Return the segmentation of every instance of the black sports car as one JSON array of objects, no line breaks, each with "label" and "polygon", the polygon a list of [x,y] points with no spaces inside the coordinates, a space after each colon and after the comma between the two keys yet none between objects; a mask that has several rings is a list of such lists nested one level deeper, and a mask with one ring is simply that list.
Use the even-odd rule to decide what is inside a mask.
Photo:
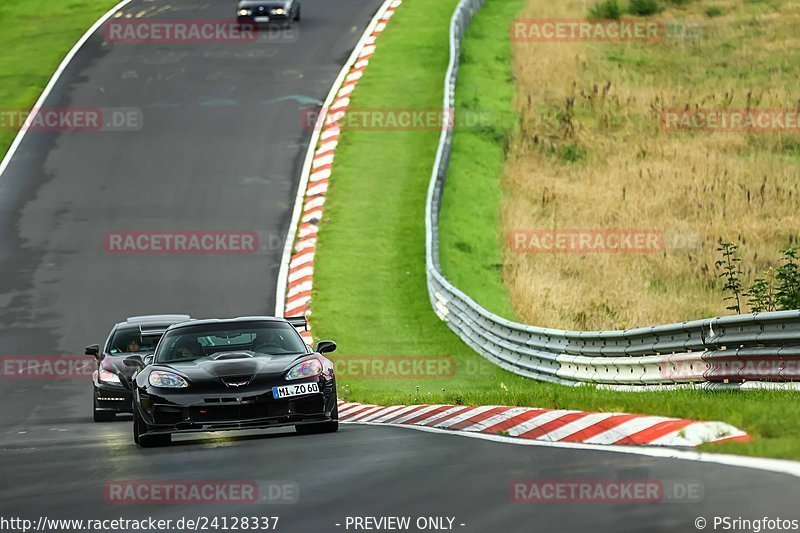
[{"label": "black sports car", "polygon": [[169,445],[173,433],[295,426],[298,433],[334,432],[338,430],[337,397],[333,363],[322,355],[337,349],[333,341],[319,341],[315,351],[306,345],[296,328],[305,326],[305,318],[244,317],[235,319],[194,321],[170,327],[159,342],[154,355],[146,358],[136,355],[126,357],[125,364],[139,369],[133,377],[134,411],[133,440],[141,446]]},{"label": "black sports car", "polygon": [[131,354],[153,354],[156,345],[166,329],[173,324],[190,320],[189,315],[151,315],[145,316],[131,317],[113,327],[104,344],[102,351],[99,345],[95,344],[85,347],[85,354],[94,356],[97,361],[97,367],[93,374],[93,418],[95,422],[113,421],[118,413],[132,413],[132,395],[129,388],[123,386],[123,379],[130,380],[135,369],[124,365],[123,360]]},{"label": "black sports car", "polygon": [[261,25],[279,23],[286,25],[291,24],[300,20],[301,11],[300,0],[241,0],[238,5],[237,10],[237,21],[241,24],[250,24]]}]

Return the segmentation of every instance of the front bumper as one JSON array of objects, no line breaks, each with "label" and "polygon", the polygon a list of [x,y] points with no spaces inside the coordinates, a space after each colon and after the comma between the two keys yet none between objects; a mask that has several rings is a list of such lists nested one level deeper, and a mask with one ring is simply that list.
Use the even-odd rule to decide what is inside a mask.
[{"label": "front bumper", "polygon": [[[285,24],[290,22],[290,18],[288,14],[279,15],[265,14],[253,14],[255,15],[243,16],[237,16],[237,21],[239,24],[246,25],[244,24],[255,26],[275,24]],[[264,21],[260,20],[256,22],[256,18],[260,18],[262,17],[268,17],[268,20]]]},{"label": "front bumper", "polygon": [[95,379],[93,388],[94,402],[94,408],[99,411],[119,413],[132,413],[133,396],[132,392],[121,385],[118,386],[102,382]]},{"label": "front bumper", "polygon": [[[272,387],[264,387],[243,391],[230,392],[230,389],[193,393],[186,391],[169,391],[148,387],[147,392],[139,391],[137,402],[141,416],[147,427],[146,434],[215,431],[242,429],[259,429],[328,421],[332,420],[336,409],[335,380],[320,377],[319,382],[320,392],[284,399],[273,399]],[[286,385],[284,381],[274,386]]]}]

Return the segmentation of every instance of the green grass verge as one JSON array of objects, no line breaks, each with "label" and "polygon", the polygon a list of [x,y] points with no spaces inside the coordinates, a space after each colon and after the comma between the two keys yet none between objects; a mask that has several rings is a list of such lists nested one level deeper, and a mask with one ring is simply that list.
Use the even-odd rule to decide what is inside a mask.
[{"label": "green grass verge", "polygon": [[[635,394],[555,386],[524,379],[501,370],[482,359],[459,340],[432,312],[425,285],[424,205],[438,135],[436,131],[375,131],[351,129],[342,133],[318,245],[312,319],[317,337],[335,339],[340,347],[333,358],[338,361],[386,356],[447,357],[456,362],[454,372],[440,377],[383,379],[339,375],[339,395],[346,400],[380,404],[417,403],[495,404],[652,414],[707,420],[723,420],[748,431],[755,439],[749,444],[706,445],[704,450],[789,458],[800,458],[800,404],[794,395],[766,392],[741,394],[688,391]],[[437,109],[441,106],[444,74],[448,57],[447,28],[456,0],[405,0],[380,38],[378,50],[351,100],[353,109]],[[459,203],[481,211],[480,218],[462,218],[463,228],[446,228],[448,246],[469,238],[474,253],[488,253],[484,266],[491,267],[494,236],[484,233],[477,245],[469,235],[481,235],[478,226],[497,216],[483,203],[499,208],[498,184],[503,148],[487,145],[484,136],[462,131],[457,132],[453,170],[445,197],[450,206]],[[459,108],[476,96],[499,94],[509,101],[498,104],[498,111],[508,110],[511,101],[505,67],[487,70],[478,61],[508,58],[508,43],[502,36],[521,1],[514,0],[489,0],[468,32],[459,95]],[[485,189],[462,182],[459,171],[487,182]],[[442,250],[450,268],[463,250]],[[460,91],[464,83],[472,83],[473,90]]]},{"label": "green grass verge", "polygon": [[443,271],[455,286],[469,288],[468,294],[486,309],[510,319],[516,319],[509,300],[508,291],[502,280],[503,259],[499,217],[502,194],[500,179],[505,162],[505,146],[510,140],[517,117],[514,106],[515,92],[508,27],[510,22],[524,5],[523,0],[488,3],[473,21],[463,44],[455,105],[457,121],[449,170],[440,212],[440,259]]},{"label": "green grass verge", "polygon": [[[116,4],[119,0],[81,0],[49,2],[43,13],[43,2],[31,0],[3,0],[0,5],[0,47],[4,52],[0,57],[0,110],[5,111],[26,111],[31,109],[54,72],[64,57],[88,28],[101,16]],[[5,155],[17,132],[4,126],[0,130],[0,160]]]}]

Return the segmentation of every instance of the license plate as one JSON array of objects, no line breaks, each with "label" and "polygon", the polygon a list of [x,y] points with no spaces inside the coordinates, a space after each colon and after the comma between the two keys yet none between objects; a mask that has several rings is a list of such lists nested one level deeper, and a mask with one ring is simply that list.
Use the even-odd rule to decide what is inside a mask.
[{"label": "license plate", "polygon": [[273,387],[273,396],[277,399],[291,397],[319,392],[319,387],[318,383],[305,383],[279,387]]},{"label": "license plate", "polygon": [[269,22],[270,18],[271,17],[265,16],[257,16],[253,18],[256,23],[262,23]]}]

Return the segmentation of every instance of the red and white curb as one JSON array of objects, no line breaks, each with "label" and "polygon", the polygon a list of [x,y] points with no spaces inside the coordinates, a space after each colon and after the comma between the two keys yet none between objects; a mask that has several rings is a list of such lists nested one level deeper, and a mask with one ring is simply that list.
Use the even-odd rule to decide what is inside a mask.
[{"label": "red and white curb", "polygon": [[606,445],[644,445],[694,447],[704,443],[730,440],[747,441],[749,437],[747,433],[733,426],[720,422],[700,422],[691,420],[617,413],[592,413],[579,411],[538,409],[524,407],[435,405],[379,406],[339,401],[339,420],[344,423],[367,423],[417,426],[475,433],[500,435],[551,442],[563,442]]},{"label": "red and white curb", "polygon": [[[290,233],[290,239],[294,238],[294,251],[289,259],[285,283],[286,288],[285,301],[282,311],[284,316],[309,316],[313,284],[313,271],[319,225],[322,218],[329,180],[332,172],[336,149],[341,131],[340,123],[350,102],[350,96],[362,77],[376,48],[376,41],[403,0],[388,0],[378,12],[354,51],[349,69],[344,77],[337,81],[329,99],[319,116],[315,128],[316,149],[311,160],[302,208],[299,218],[296,233]],[[312,343],[310,325],[308,330],[300,332],[308,344]],[[283,290],[280,281],[278,291]]]}]

